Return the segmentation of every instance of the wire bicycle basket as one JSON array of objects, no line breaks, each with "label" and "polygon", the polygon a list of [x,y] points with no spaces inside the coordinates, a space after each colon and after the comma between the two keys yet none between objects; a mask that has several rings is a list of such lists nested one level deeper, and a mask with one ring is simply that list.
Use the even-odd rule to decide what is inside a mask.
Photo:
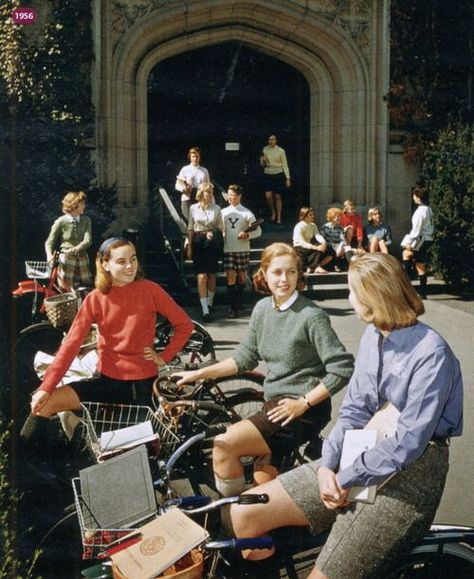
[{"label": "wire bicycle basket", "polygon": [[180,441],[179,437],[172,430],[160,417],[157,413],[147,406],[131,405],[109,404],[90,402],[82,402],[84,434],[89,449],[97,462],[105,460],[107,450],[101,443],[101,435],[108,432],[115,431],[149,421],[157,438],[156,444],[159,444],[159,459],[167,459],[173,452]]},{"label": "wire bicycle basket", "polygon": [[43,261],[27,260],[25,263],[26,276],[31,279],[44,279],[49,278],[52,270],[51,262]]},{"label": "wire bicycle basket", "polygon": [[90,511],[82,497],[80,481],[79,477],[72,478],[72,484],[74,496],[74,501],[78,518],[83,549],[82,559],[86,559],[95,558],[102,551],[106,550],[109,545],[113,542],[128,534],[135,529],[131,528],[117,528],[113,529],[111,528],[105,529],[100,527]]}]

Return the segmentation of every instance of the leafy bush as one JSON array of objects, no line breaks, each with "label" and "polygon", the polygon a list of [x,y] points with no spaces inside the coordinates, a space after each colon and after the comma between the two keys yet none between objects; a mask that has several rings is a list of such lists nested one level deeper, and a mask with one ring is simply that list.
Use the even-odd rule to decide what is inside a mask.
[{"label": "leafy bush", "polygon": [[16,529],[16,513],[19,500],[16,492],[10,483],[9,476],[8,449],[10,433],[5,427],[0,418],[0,577],[9,577],[18,579],[38,577],[33,574],[34,566],[39,555],[37,551],[31,560],[21,560],[17,558],[16,551],[17,536]]},{"label": "leafy bush", "polygon": [[474,125],[456,124],[439,133],[438,140],[428,150],[422,170],[422,181],[430,196],[430,204],[434,212],[435,238],[432,251],[432,268],[447,281],[456,286],[464,284],[474,287]]}]

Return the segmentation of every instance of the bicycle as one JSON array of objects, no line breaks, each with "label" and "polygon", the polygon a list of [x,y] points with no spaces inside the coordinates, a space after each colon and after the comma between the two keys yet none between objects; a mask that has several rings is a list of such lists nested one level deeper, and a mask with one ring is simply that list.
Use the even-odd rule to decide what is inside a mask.
[{"label": "bicycle", "polygon": [[[67,332],[67,327],[56,327],[48,320],[43,320],[26,327],[21,330],[12,348],[11,352],[13,379],[10,385],[11,416],[16,418],[28,408],[31,392],[34,386],[38,381],[38,376],[34,366],[34,360],[38,350],[52,356],[57,352]],[[173,363],[177,365],[188,363],[210,363],[215,360],[215,345],[211,336],[199,322],[193,321],[194,327],[192,334],[181,352]],[[165,319],[157,322],[156,327],[155,350],[160,351],[165,348],[172,334],[172,327]],[[94,343],[90,335],[83,346],[83,351],[94,347]]]},{"label": "bicycle", "polygon": [[[327,534],[313,536],[304,528],[284,528],[273,532],[271,537],[265,537],[246,539],[218,539],[207,542],[199,547],[202,556],[187,560],[188,569],[196,572],[192,577],[204,577],[208,579],[255,579],[263,577],[269,579],[283,577],[297,578],[306,576],[317,561],[317,557],[327,538]],[[386,578],[391,579],[463,579],[474,576],[474,527],[447,525],[433,525],[426,535],[401,556],[396,566]],[[160,514],[172,507],[180,508],[191,517],[206,515],[223,506],[234,503],[244,503],[251,504],[268,501],[268,496],[256,493],[221,499],[213,500],[209,497],[182,497],[165,501],[160,508]],[[241,559],[238,554],[234,555],[233,550],[269,548],[273,545],[277,548],[271,560],[255,563]],[[83,576],[92,578],[121,577],[111,567],[101,564],[83,571]],[[211,536],[220,537],[218,518],[214,522],[214,526],[206,520],[205,526],[211,530]],[[199,560],[199,565],[191,565]]]}]

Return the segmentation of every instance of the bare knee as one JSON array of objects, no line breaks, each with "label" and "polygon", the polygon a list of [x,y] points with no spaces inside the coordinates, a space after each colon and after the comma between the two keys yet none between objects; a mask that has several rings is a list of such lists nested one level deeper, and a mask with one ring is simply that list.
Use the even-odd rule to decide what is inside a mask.
[{"label": "bare knee", "polygon": [[227,433],[224,433],[215,437],[213,445],[213,459],[214,469],[219,466],[233,461],[238,460],[238,450],[235,444],[233,444],[229,436],[227,436]]},{"label": "bare knee", "polygon": [[246,505],[233,504],[230,511],[232,524],[235,536],[239,538],[245,537],[246,538],[258,537],[264,534],[265,530],[261,528],[260,522],[262,521],[262,517],[256,517],[253,509]]},{"label": "bare knee", "polygon": [[328,579],[326,575],[320,570],[316,567],[314,567],[312,571],[308,577],[308,579]]}]

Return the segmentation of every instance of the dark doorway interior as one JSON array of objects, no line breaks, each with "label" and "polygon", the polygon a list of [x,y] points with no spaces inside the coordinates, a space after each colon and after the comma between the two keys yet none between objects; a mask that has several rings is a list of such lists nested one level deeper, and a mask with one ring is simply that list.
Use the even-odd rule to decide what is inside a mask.
[{"label": "dark doorway interior", "polygon": [[[301,73],[282,62],[235,42],[229,42],[184,53],[158,63],[149,76],[148,96],[150,189],[154,190],[158,184],[164,184],[170,193],[174,190],[174,180],[180,168],[187,163],[186,152],[193,145],[199,146],[203,153],[202,164],[209,169],[211,179],[225,187],[234,182],[242,184],[246,192],[245,203],[261,215],[264,211],[263,192],[259,183],[261,173],[259,154],[269,134],[274,133],[287,153],[293,184],[286,211],[287,219],[293,220],[295,206],[308,201],[309,193],[309,90],[307,82]],[[239,143],[240,149],[236,151],[226,150],[226,143]]]}]

